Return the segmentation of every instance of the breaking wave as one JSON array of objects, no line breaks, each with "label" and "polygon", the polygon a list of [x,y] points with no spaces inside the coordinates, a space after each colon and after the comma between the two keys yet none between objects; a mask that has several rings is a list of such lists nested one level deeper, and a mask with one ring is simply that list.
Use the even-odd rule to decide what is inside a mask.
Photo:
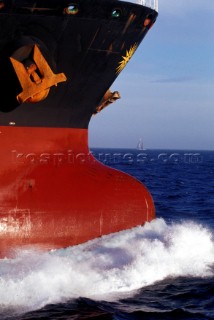
[{"label": "breaking wave", "polygon": [[114,301],[126,296],[132,295],[139,289],[170,277],[209,277],[214,275],[214,241],[212,232],[202,225],[189,221],[169,225],[162,219],[155,220],[143,226],[102,237],[77,246],[45,253],[37,251],[19,251],[15,259],[6,259],[0,260],[0,315],[8,313],[20,313],[38,309],[48,304],[64,302],[70,299],[75,299],[79,297],[84,297],[96,300],[104,299],[110,301]]}]

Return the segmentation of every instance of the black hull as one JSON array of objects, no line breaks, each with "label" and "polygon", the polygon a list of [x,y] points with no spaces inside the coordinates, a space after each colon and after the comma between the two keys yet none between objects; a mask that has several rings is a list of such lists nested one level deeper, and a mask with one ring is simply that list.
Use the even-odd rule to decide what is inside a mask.
[{"label": "black hull", "polygon": [[[118,67],[128,51],[134,51],[140,43],[155,20],[157,15],[155,11],[149,8],[125,2],[104,0],[95,1],[87,0],[77,1],[81,12],[75,16],[63,14],[63,9],[69,2],[48,0],[45,1],[37,1],[37,6],[40,10],[33,9],[34,1],[27,1],[28,7],[26,9],[26,1],[14,1],[14,5],[10,4],[0,11],[0,75],[1,103],[0,124],[5,126],[12,124],[19,126],[50,127],[87,128],[91,117],[101,102],[104,95],[119,74]],[[58,73],[62,72],[67,76],[67,81],[52,87],[48,96],[45,100],[34,104],[30,103],[18,104],[16,97],[21,88],[12,66],[8,58],[19,48],[34,45],[38,45],[42,53],[47,60],[53,71]],[[120,9],[121,17],[117,18],[111,16],[113,9]],[[144,20],[149,16],[151,20],[150,25],[144,27]]]}]

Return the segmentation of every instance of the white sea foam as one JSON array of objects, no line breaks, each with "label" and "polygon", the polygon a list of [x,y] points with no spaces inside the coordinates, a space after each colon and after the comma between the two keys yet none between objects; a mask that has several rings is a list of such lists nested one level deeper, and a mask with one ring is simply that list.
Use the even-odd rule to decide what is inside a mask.
[{"label": "white sea foam", "polygon": [[185,222],[168,226],[163,219],[156,219],[143,227],[139,227],[93,240],[85,244],[63,250],[59,250],[49,253],[43,253],[36,251],[20,251],[14,260],[0,260],[0,313],[8,310],[25,311],[38,309],[49,303],[60,303],[72,298],[85,297],[96,299],[115,300],[126,294],[169,277],[187,276],[192,277],[206,277],[213,276],[214,254],[214,241],[212,233],[206,228],[193,222]]}]

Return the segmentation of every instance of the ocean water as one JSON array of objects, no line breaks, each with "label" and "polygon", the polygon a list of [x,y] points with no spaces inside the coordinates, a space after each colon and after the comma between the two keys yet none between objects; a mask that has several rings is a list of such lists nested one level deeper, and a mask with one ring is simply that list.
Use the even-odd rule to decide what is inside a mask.
[{"label": "ocean water", "polygon": [[75,319],[109,319],[122,320],[143,319],[147,320],[190,319],[214,319],[214,151],[161,150],[93,149],[92,151],[97,158],[108,165],[134,176],[145,184],[152,194],[155,204],[157,218],[150,223],[128,230],[102,237],[81,245],[48,253],[21,251],[15,260],[0,260],[0,319],[26,320],[31,319],[58,319],[62,320]]}]

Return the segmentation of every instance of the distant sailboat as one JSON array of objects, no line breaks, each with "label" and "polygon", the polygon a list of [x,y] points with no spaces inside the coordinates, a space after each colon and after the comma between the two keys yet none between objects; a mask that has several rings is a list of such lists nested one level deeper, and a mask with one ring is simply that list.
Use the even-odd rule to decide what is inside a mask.
[{"label": "distant sailboat", "polygon": [[140,138],[137,145],[137,149],[140,150],[145,150],[143,144],[143,142],[142,138]]}]

